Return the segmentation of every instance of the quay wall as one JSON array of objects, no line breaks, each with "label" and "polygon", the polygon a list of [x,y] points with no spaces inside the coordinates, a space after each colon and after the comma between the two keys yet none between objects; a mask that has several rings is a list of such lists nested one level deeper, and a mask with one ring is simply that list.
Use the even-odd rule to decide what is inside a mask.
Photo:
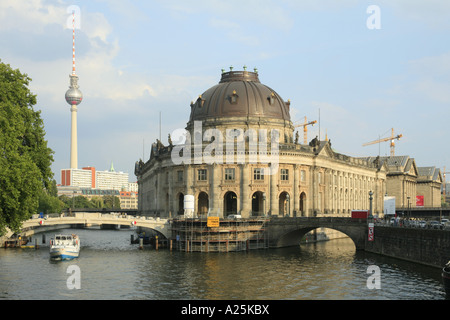
[{"label": "quay wall", "polygon": [[374,231],[374,241],[366,241],[365,250],[366,251],[396,258],[440,268],[450,260],[450,231],[448,230],[409,228],[381,226],[375,226]]}]

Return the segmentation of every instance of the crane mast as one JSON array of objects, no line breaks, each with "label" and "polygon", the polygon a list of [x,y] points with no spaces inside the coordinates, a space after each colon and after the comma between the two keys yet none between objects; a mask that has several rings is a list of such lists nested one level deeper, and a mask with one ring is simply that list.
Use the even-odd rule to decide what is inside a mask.
[{"label": "crane mast", "polygon": [[307,144],[307,126],[309,125],[313,125],[318,122],[315,120],[308,122],[307,123],[307,118],[305,115],[304,119],[304,123],[302,124],[294,125],[295,128],[299,127],[303,127],[304,137],[304,144]]},{"label": "crane mast", "polygon": [[394,130],[392,127],[391,132],[391,136],[389,137],[380,139],[365,143],[364,142],[363,146],[373,145],[372,144],[384,142],[388,141],[392,142],[390,144],[390,154],[391,156],[395,156],[395,144],[394,140],[396,139],[398,140],[403,136],[402,134],[394,135]]}]

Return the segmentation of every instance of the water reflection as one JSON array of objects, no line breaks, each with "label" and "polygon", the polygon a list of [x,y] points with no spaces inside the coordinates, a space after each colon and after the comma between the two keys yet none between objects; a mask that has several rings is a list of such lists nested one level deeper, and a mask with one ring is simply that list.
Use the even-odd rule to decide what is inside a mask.
[{"label": "water reflection", "polygon": [[[237,300],[254,299],[281,299],[285,300],[316,299],[328,300],[337,299],[443,299],[445,296],[440,278],[440,270],[372,254],[356,251],[352,241],[348,239],[342,239],[290,248],[274,249],[245,252],[213,253],[191,253],[163,250],[156,251],[147,246],[143,251],[130,244],[131,231],[105,230],[101,231],[81,230],[78,233],[83,240],[79,258],[69,262],[50,263],[48,249],[44,245],[38,250],[0,250],[0,299],[208,299],[212,300],[223,299]],[[77,264],[81,271],[81,290],[68,290],[66,284],[67,276],[66,269],[69,264]],[[381,269],[381,290],[371,290],[367,288],[367,267],[375,264]]]}]

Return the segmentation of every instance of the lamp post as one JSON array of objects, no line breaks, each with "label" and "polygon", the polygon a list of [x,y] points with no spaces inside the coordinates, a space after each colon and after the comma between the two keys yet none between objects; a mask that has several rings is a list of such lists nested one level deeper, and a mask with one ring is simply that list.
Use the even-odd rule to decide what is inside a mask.
[{"label": "lamp post", "polygon": [[410,198],[408,195],[407,199],[408,201],[408,205],[407,209],[408,207],[407,215],[409,219],[411,218],[410,205]]},{"label": "lamp post", "polygon": [[369,203],[370,205],[369,218],[372,218],[373,217],[372,210],[373,206],[372,208],[373,193],[371,189],[369,192]]},{"label": "lamp post", "polygon": [[290,198],[289,194],[286,195],[287,205],[287,215],[289,218],[290,214]]},{"label": "lamp post", "polygon": [[264,191],[263,196],[263,216],[266,216],[266,194]]}]

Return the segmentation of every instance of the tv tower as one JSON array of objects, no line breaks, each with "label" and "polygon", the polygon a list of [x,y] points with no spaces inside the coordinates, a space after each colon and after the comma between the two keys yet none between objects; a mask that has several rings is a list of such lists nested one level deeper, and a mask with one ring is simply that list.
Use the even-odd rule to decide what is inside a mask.
[{"label": "tv tower", "polygon": [[75,12],[73,12],[73,51],[72,73],[73,74],[69,75],[70,81],[70,85],[68,89],[65,94],[65,98],[68,104],[71,105],[71,132],[70,165],[70,169],[77,169],[78,165],[77,144],[77,105],[81,103],[83,96],[79,89],[78,82],[78,77],[75,71]]}]

